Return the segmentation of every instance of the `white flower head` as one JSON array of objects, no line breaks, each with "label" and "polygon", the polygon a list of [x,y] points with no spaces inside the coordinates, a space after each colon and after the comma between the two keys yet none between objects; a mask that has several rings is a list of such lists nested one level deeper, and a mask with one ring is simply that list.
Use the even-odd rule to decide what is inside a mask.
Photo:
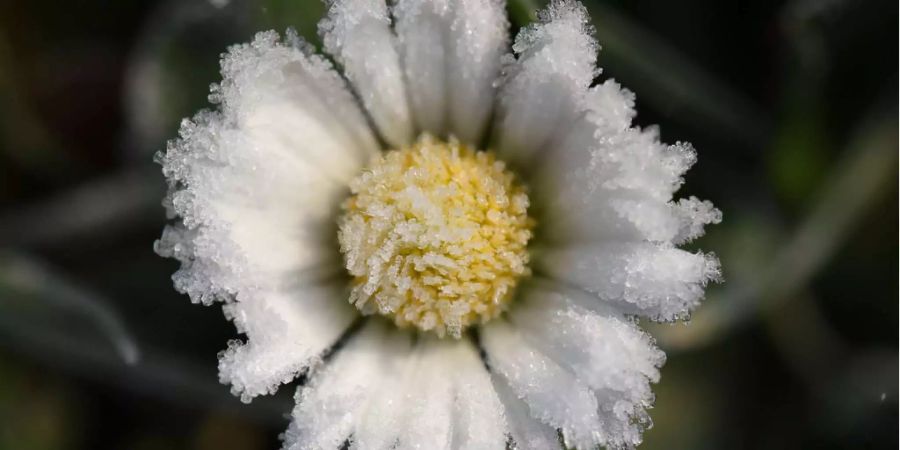
[{"label": "white flower head", "polygon": [[662,145],[655,130],[633,127],[634,96],[611,79],[595,85],[597,47],[584,7],[574,1],[553,1],[509,46],[504,3],[499,0],[399,0],[389,8],[383,0],[334,0],[319,27],[327,51],[340,66],[342,73],[294,34],[259,33],[252,43],[233,46],[222,59],[223,80],[210,95],[217,108],[184,121],[179,136],[159,158],[171,189],[165,203],[174,221],[157,243],[157,252],[181,261],[174,286],[201,304],[219,301],[246,341],[233,341],[220,356],[220,379],[246,402],[306,373],[283,445],[290,449],[384,448],[501,449],[510,444],[517,449],[632,447],[640,443],[664,356],[635,318],[669,322],[686,318],[702,299],[705,285],[720,275],[715,256],[678,249],[722,217],[708,201],[672,198],[696,157],[690,144]]}]

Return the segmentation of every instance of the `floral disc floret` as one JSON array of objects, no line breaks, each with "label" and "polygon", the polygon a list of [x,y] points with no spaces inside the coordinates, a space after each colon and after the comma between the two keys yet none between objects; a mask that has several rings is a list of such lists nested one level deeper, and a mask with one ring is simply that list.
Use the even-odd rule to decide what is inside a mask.
[{"label": "floral disc floret", "polygon": [[376,313],[390,317],[398,325],[458,337],[468,325],[487,322],[501,313],[510,301],[517,281],[529,274],[527,244],[532,235],[533,222],[527,214],[529,200],[525,189],[511,171],[489,151],[477,151],[454,140],[447,143],[426,135],[412,145],[385,153],[350,183],[351,196],[343,203],[338,235],[347,268],[354,280],[350,301],[365,314]]}]

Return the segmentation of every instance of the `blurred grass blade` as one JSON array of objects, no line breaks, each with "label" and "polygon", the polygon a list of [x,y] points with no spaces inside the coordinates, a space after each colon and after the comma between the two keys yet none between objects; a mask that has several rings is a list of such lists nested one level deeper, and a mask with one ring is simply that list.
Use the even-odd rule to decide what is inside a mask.
[{"label": "blurred grass blade", "polygon": [[[1,252],[0,257],[0,333],[17,340],[52,341],[65,346],[86,346],[96,348],[108,347],[126,364],[133,365],[139,360],[140,354],[136,341],[127,330],[122,320],[106,301],[98,296],[76,286],[30,258],[10,252]],[[62,352],[66,348],[58,348]]]},{"label": "blurred grass blade", "polygon": [[161,202],[166,190],[162,176],[156,168],[126,171],[106,178],[93,180],[46,200],[18,208],[5,211],[0,215],[0,247],[24,248],[49,246],[87,239],[109,240],[117,230],[130,229],[153,220],[161,220],[162,214]]},{"label": "blurred grass blade", "polygon": [[639,99],[686,125],[729,142],[742,143],[741,150],[756,150],[766,144],[771,127],[762,111],[750,99],[731,88],[691,62],[683,55],[647,30],[643,29],[609,6],[590,1],[587,5],[596,30],[596,35],[602,47],[599,64],[609,75],[613,75],[627,87],[635,91]]},{"label": "blurred grass blade", "polygon": [[857,132],[844,153],[844,158],[835,163],[832,175],[826,178],[824,189],[812,210],[776,260],[772,270],[768,273],[766,298],[776,299],[785,297],[803,285],[829,258],[843,242],[856,222],[868,209],[889,181],[895,179],[897,164],[897,121],[896,116],[876,123],[869,123]]},{"label": "blurred grass blade", "polygon": [[[21,352],[54,368],[61,368],[106,384],[116,385],[158,398],[193,407],[200,406],[212,409],[234,409],[241,400],[228,393],[228,387],[218,383],[215,364],[196,365],[175,354],[161,352],[157,349],[138,347],[135,337],[129,332],[122,320],[105,299],[78,287],[26,255],[0,250],[0,344],[7,350]],[[235,409],[241,415],[263,423],[281,424],[293,403],[288,389],[282,389],[279,395],[254,400],[253,404]]]}]

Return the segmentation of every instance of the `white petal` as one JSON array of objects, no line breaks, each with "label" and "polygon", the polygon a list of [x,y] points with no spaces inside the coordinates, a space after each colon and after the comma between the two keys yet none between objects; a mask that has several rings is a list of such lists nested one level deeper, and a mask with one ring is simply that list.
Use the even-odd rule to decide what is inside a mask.
[{"label": "white petal", "polygon": [[496,90],[494,84],[500,73],[500,68],[503,54],[507,51],[509,24],[507,20],[504,0],[459,0],[453,3],[454,11],[454,19],[451,25],[448,42],[450,47],[448,73],[450,132],[465,142],[476,144],[480,142],[492,110]]},{"label": "white petal", "polygon": [[309,55],[294,36],[281,44],[276,33],[260,33],[252,44],[234,46],[222,60],[223,82],[214,90],[213,99],[222,104],[218,112],[205,112],[182,124],[179,140],[171,142],[167,153],[159,158],[171,186],[167,203],[171,214],[180,217],[180,223],[167,229],[156,246],[159,253],[179,259],[183,266],[174,276],[176,287],[196,301],[208,303],[216,299],[235,300],[226,307],[226,313],[248,337],[246,345],[235,340],[220,358],[220,376],[244,402],[259,394],[270,393],[308,367],[341,335],[356,314],[343,300],[347,297],[333,288],[301,288],[296,284],[318,271],[327,271],[334,254],[323,245],[334,233],[330,218],[348,181],[377,150],[373,136],[345,84],[325,59]]},{"label": "white petal", "polygon": [[390,27],[390,20],[384,0],[335,0],[330,3],[328,14],[319,24],[319,32],[322,37],[325,49],[343,66],[346,76],[353,84],[363,103],[386,141],[396,147],[409,144],[413,138],[413,128],[401,66],[396,47],[396,39]]},{"label": "white petal", "polygon": [[334,254],[322,245],[334,232],[330,217],[344,193],[345,184],[378,149],[363,116],[341,78],[324,59],[307,54],[296,40],[281,44],[276,33],[260,33],[252,43],[233,47],[222,61],[224,79],[212,97],[222,104],[218,112],[203,112],[182,124],[179,139],[171,142],[166,153],[158,156],[171,189],[166,202],[172,215],[179,216],[181,224],[168,229],[157,244],[159,253],[181,259],[183,268],[174,276],[177,287],[196,301],[207,303],[216,298],[228,298],[260,289],[278,289],[285,279],[293,279],[305,270],[317,270]]},{"label": "white petal", "polygon": [[638,314],[655,320],[668,321],[686,318],[703,298],[705,285],[710,281],[718,279],[720,272],[718,261],[715,257],[701,253],[692,253],[669,246],[649,243],[611,243],[577,244],[541,249],[535,263],[538,271],[552,278],[576,285],[605,301],[615,305],[627,314]]},{"label": "white petal", "polygon": [[504,3],[498,0],[462,0],[449,2],[445,0],[399,0],[394,11],[401,52],[414,118],[420,130],[439,136],[449,133],[468,143],[479,144],[492,109],[495,93],[494,82],[499,74],[501,59],[507,45],[507,22]]},{"label": "white petal", "polygon": [[372,389],[364,411],[355,417],[356,425],[351,440],[352,448],[365,449],[397,448],[458,449],[491,449],[501,447],[505,444],[505,424],[501,407],[488,375],[472,344],[465,340],[440,340],[425,335],[412,351],[403,356],[393,356],[392,369],[379,372],[384,374]]},{"label": "white petal", "polygon": [[443,136],[447,128],[448,94],[447,72],[451,49],[448,42],[448,26],[452,19],[451,2],[443,0],[398,0],[393,10],[400,53],[408,90],[412,114],[419,131],[426,131],[438,136]]},{"label": "white petal", "polygon": [[492,383],[491,378],[473,345],[469,341],[462,340],[454,344],[453,364],[455,399],[453,449],[464,450],[490,450],[503,448],[506,442],[506,423],[501,403]]},{"label": "white petal", "polygon": [[[334,163],[335,158],[343,159],[348,152],[358,154],[357,159],[370,157],[377,152],[377,147],[365,119],[343,80],[334,70],[330,62],[312,52],[311,48],[294,34],[288,34],[285,43],[280,43],[277,32],[258,33],[253,43],[231,47],[222,61],[223,80],[214,92],[212,98],[222,103],[222,110],[244,131],[256,132],[270,139],[300,139],[299,145],[289,148],[296,152],[301,152],[305,158],[319,164]],[[276,128],[257,130],[269,125]]]},{"label": "white petal", "polygon": [[682,176],[696,159],[694,150],[687,144],[664,145],[660,142],[656,128],[642,130],[629,127],[633,114],[633,96],[612,80],[591,89],[586,99],[586,114],[575,120],[564,137],[558,140],[553,152],[544,158],[533,175],[532,183],[542,205],[546,205],[546,214],[555,219],[546,223],[545,234],[548,239],[560,241],[595,240],[649,240],[659,242],[684,242],[701,235],[705,224],[718,222],[722,216],[710,203],[692,199],[673,202],[673,196],[683,181]]},{"label": "white petal", "polygon": [[450,449],[453,435],[454,389],[454,371],[459,369],[455,366],[451,348],[455,343],[439,341],[436,337],[423,337],[424,341],[418,343],[417,367],[408,387],[409,396],[405,405],[399,406],[409,414],[407,421],[396,448],[400,450],[411,449]]},{"label": "white petal", "polygon": [[407,399],[404,382],[408,378],[404,376],[408,371],[408,359],[403,359],[397,366],[397,372],[374,392],[354,430],[351,441],[351,449],[356,450],[384,450],[394,448],[405,425],[407,418],[405,408]]},{"label": "white petal", "polygon": [[387,355],[387,363],[390,370],[375,390],[371,394],[354,428],[351,440],[351,448],[359,450],[377,450],[393,448],[397,442],[407,423],[408,417],[410,392],[409,388],[415,376],[415,371],[418,361],[418,353],[413,349],[401,352],[395,352]]},{"label": "white petal", "polygon": [[405,448],[420,441],[429,443],[422,448],[447,448],[450,443],[450,412],[452,408],[452,383],[446,374],[442,372],[443,367],[436,341],[419,341],[413,350],[403,355],[393,355],[396,360],[391,363],[394,368],[371,397],[355,429],[351,443],[354,449],[372,449]]},{"label": "white petal", "polygon": [[369,320],[361,330],[351,338],[346,347],[338,350],[333,359],[320,371],[315,374],[307,385],[299,389],[296,396],[297,404],[292,414],[293,420],[285,435],[285,448],[291,450],[339,449],[357,426],[370,399],[381,387],[386,377],[393,376],[396,368],[397,355],[406,355],[410,349],[409,335],[402,333],[396,333],[379,320]]},{"label": "white petal", "polygon": [[239,295],[237,301],[223,306],[226,316],[234,321],[239,331],[247,335],[247,342],[231,341],[227,350],[220,354],[219,369],[221,382],[231,384],[233,393],[240,396],[243,401],[248,402],[257,395],[273,393],[279,385],[290,381],[302,371],[318,361],[320,357],[342,334],[356,316],[355,311],[345,302],[346,292],[338,285],[322,285],[318,286],[304,286],[281,292],[256,292],[254,296],[245,298]]},{"label": "white petal", "polygon": [[705,233],[704,227],[708,224],[716,224],[721,222],[722,218],[722,213],[709,201],[702,201],[692,196],[692,197],[680,199],[676,204],[672,204],[674,214],[678,217],[681,224],[678,235],[672,241],[677,244],[689,242],[701,236]]},{"label": "white petal", "polygon": [[600,437],[596,430],[599,424],[597,399],[587,386],[563,368],[529,344],[512,326],[499,320],[495,320],[482,329],[483,342],[492,372],[502,375],[514,393],[528,405],[531,415],[550,425],[561,429],[566,445],[582,449],[592,448],[600,443]]},{"label": "white petal", "polygon": [[581,114],[583,99],[595,74],[596,55],[598,48],[589,28],[587,12],[581,4],[573,1],[553,2],[539,14],[539,22],[522,30],[516,38],[513,49],[519,58],[505,70],[504,82],[499,95],[496,147],[503,158],[521,167],[527,167],[532,157],[550,147],[567,128],[567,124]]},{"label": "white petal", "polygon": [[528,405],[517,397],[510,389],[504,380],[499,376],[494,376],[492,379],[494,387],[504,406],[506,419],[508,424],[514,450],[544,450],[561,448],[556,429],[536,419],[529,414]]},{"label": "white petal", "polygon": [[649,418],[645,410],[651,406],[654,398],[649,384],[659,380],[659,368],[666,358],[663,352],[656,348],[651,338],[633,323],[611,308],[601,314],[582,308],[562,294],[532,286],[523,296],[522,301],[510,314],[516,326],[529,332],[523,334],[528,341],[593,389],[598,401],[600,421],[598,429],[602,445],[616,448],[640,444],[644,427]]}]

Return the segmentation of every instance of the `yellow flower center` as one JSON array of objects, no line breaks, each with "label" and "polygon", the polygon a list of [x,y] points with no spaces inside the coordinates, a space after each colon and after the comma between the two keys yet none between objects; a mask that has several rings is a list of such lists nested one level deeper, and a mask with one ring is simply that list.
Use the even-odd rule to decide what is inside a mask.
[{"label": "yellow flower center", "polygon": [[491,152],[477,151],[456,141],[442,142],[426,134],[411,146],[385,153],[350,183],[351,195],[343,204],[338,236],[346,266],[353,279],[350,301],[365,314],[377,313],[392,318],[399,327],[414,326],[421,330],[432,331],[442,337],[447,333],[459,339],[463,330],[473,324],[486,322],[500,314],[511,300],[517,280],[529,274],[527,246],[534,223],[527,214],[529,202],[525,189]]}]

